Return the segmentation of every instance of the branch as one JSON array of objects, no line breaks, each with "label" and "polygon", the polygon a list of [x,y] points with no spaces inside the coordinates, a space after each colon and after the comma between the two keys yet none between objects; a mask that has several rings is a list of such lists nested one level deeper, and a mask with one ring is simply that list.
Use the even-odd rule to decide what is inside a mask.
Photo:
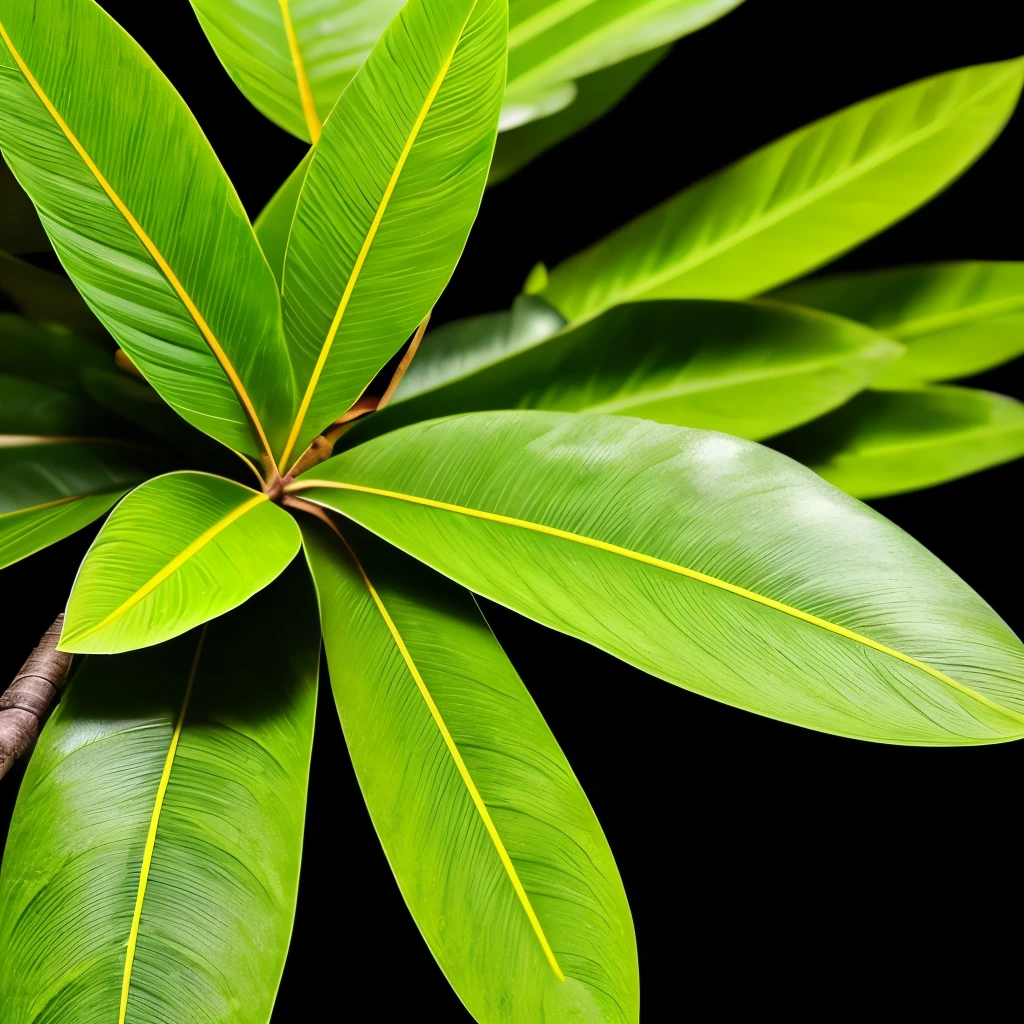
[{"label": "branch", "polygon": [[50,708],[65,684],[73,655],[56,650],[64,619],[62,612],[50,626],[13,681],[0,698],[0,780],[6,774],[16,760],[27,752],[34,743]]}]

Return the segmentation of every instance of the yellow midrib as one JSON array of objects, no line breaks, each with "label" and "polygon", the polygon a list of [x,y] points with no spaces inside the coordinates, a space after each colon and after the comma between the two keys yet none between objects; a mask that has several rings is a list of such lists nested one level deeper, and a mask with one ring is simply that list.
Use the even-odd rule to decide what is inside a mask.
[{"label": "yellow midrib", "polygon": [[155,574],[116,609],[99,622],[82,633],[67,637],[69,642],[77,644],[89,636],[105,628],[123,615],[140,602],[218,535],[257,505],[270,499],[265,493],[259,493],[224,516],[192,542]]},{"label": "yellow midrib", "polygon": [[923,662],[853,631],[783,603],[696,570],[620,546],[542,524],[426,498],[357,484],[304,478],[287,488],[290,493],[319,487],[364,493],[407,502],[528,530],[576,543],[668,571],[720,589],[783,613],[892,657],[924,672],[992,710],[1024,724],[1024,715],[997,703]]},{"label": "yellow midrib", "polygon": [[306,69],[304,60],[289,8],[289,0],[278,0],[295,75],[303,113],[311,140],[314,145],[318,142],[322,128]]},{"label": "yellow midrib", "polygon": [[320,352],[279,464],[279,470],[283,473],[293,452],[310,406],[314,394],[342,320],[365,262],[397,183],[425,120],[444,81],[462,39],[464,26],[430,89],[411,130],[384,192],[358,255]]},{"label": "yellow midrib", "polygon": [[160,817],[179,741],[192,692],[207,629],[204,625],[198,642],[181,707],[174,728],[158,786],[144,850],[136,899],[127,946],[123,976],[118,1024],[125,1024],[132,975],[142,911],[149,879]]},{"label": "yellow midrib", "polygon": [[271,456],[270,446],[256,411],[236,370],[203,316],[164,257],[127,206],[109,183],[35,78],[0,21],[0,36],[10,51],[24,77],[108,197],[125,219],[168,281],[189,313],[228,379],[252,426],[266,455]]},{"label": "yellow midrib", "polygon": [[356,554],[345,538],[329,520],[324,519],[345,546],[387,627],[436,725],[489,836],[549,964],[559,980],[564,981],[565,977],[552,950],[542,926],[473,778],[402,636]]}]

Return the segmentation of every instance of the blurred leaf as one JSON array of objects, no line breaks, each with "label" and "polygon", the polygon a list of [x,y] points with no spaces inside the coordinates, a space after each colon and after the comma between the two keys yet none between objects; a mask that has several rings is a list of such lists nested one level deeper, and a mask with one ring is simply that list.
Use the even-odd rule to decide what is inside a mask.
[{"label": "blurred leaf", "polygon": [[43,436],[94,435],[116,433],[116,421],[101,407],[85,399],[52,387],[0,373],[0,435],[39,435]]},{"label": "blurred leaf", "polygon": [[[110,342],[110,336],[67,277],[44,269],[0,252],[0,291],[7,295],[21,312],[34,320],[59,325],[97,342]],[[3,319],[10,314],[0,314]]]},{"label": "blurred leaf", "polygon": [[0,372],[57,388],[71,394],[85,394],[82,376],[85,367],[107,368],[113,365],[113,356],[111,352],[62,328],[36,322],[19,315],[0,313]]},{"label": "blurred leaf", "polygon": [[1,157],[0,159],[0,249],[7,253],[18,254],[46,251],[52,248],[32,203]]}]

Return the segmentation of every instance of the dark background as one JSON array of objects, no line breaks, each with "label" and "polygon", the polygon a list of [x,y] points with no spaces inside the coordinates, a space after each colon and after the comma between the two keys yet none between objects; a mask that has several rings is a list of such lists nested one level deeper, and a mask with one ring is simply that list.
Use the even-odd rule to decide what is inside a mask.
[{"label": "dark background", "polygon": [[[921,1017],[1019,1015],[1023,745],[939,751],[875,746],[806,732],[718,705],[656,680],[579,643],[488,604],[490,621],[565,749],[606,830],[629,893],[638,935],[645,1021],[758,1016],[769,1010],[859,1017],[892,1010]],[[873,94],[945,69],[1024,54],[1024,13],[1018,0],[977,0],[952,12],[931,0],[748,0],[736,13],[677,44],[671,56],[613,113],[488,194],[466,254],[434,321],[508,306],[535,260],[553,264],[687,184],[806,122]],[[358,793],[326,690],[316,740],[304,870],[294,944],[273,1021],[305,1020],[317,1005],[342,1018],[372,995],[378,1018],[469,1020],[431,958],[401,900]],[[184,94],[254,215],[303,154],[304,147],[262,118],[235,89],[211,52],[186,2],[102,1],[144,46]],[[958,571],[1023,633],[1019,463],[920,493],[873,503]],[[979,165],[923,210],[839,262],[852,269],[931,259],[1022,259],[1024,117],[1019,113]],[[78,535],[6,572],[2,680],[10,677],[62,604],[89,536]],[[980,385],[1024,398],[1021,362],[979,377]],[[0,831],[6,827],[20,772],[0,785]]]}]

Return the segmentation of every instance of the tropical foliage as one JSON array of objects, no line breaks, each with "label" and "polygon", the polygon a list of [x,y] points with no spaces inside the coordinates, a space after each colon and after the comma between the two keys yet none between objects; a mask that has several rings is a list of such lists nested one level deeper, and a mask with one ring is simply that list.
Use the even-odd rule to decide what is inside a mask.
[{"label": "tropical foliage", "polygon": [[[738,0],[408,0],[192,0],[202,26],[234,81],[266,116],[313,146],[253,225],[185,103],[142,50],[93,0],[0,0],[0,146],[3,156],[0,281],[20,313],[0,315],[0,567],[25,558],[105,516],[69,595],[59,648],[77,657],[68,693],[46,725],[23,781],[0,876],[0,1005],[10,1021],[268,1021],[285,961],[296,899],[322,642],[335,703],[367,807],[408,907],[459,998],[480,1022],[637,1022],[638,960],[630,912],[612,853],[581,786],[472,596],[478,593],[678,686],[768,717],[851,738],[912,745],[981,745],[1024,737],[1024,647],[984,600],[923,547],[857,499],[929,485],[1024,454],[1024,410],[1013,399],[946,384],[1024,353],[1024,265],[964,262],[795,281],[921,206],[978,158],[1008,120],[1024,80],[1021,60],[966,68],[896,89],[799,130],[690,188],[550,271],[539,264],[511,309],[429,329],[430,313],[459,260],[485,190],[621,100],[677,39],[732,9]],[[67,278],[31,258],[51,245]]]}]

